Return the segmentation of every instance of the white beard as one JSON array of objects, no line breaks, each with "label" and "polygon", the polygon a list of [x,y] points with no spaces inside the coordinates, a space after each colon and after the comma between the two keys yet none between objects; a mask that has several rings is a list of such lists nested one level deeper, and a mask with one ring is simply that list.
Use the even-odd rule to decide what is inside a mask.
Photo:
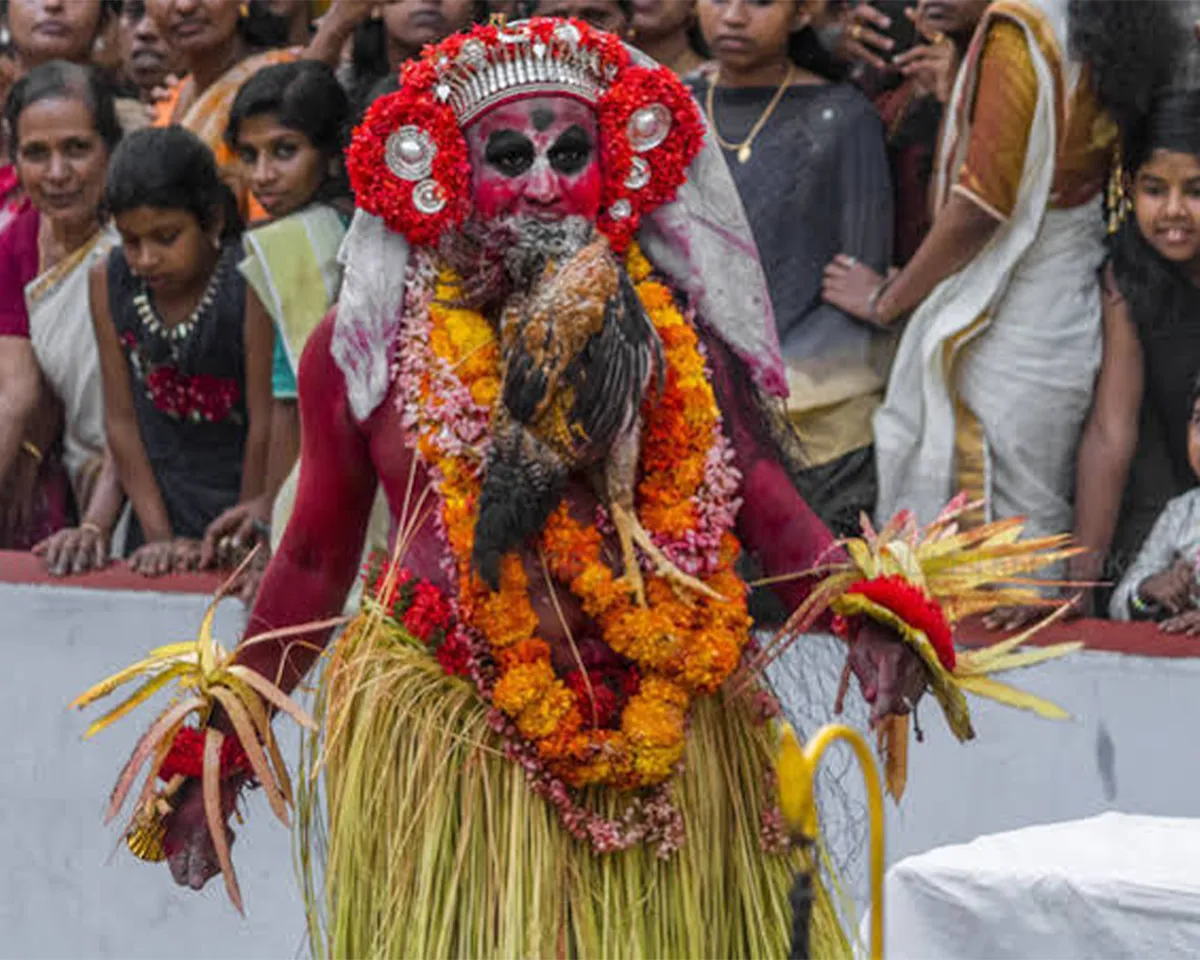
[{"label": "white beard", "polygon": [[439,251],[462,278],[465,297],[469,306],[478,307],[500,303],[515,293],[526,294],[540,278],[548,261],[569,257],[584,247],[594,235],[594,223],[583,216],[569,216],[552,222],[522,215],[497,219],[484,223],[472,220],[443,240]]}]

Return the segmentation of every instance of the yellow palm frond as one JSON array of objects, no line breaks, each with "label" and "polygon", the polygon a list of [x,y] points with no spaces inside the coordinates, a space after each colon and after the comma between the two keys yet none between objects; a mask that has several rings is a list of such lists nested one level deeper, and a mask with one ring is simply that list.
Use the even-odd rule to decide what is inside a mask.
[{"label": "yellow palm frond", "polygon": [[144,683],[133,694],[90,725],[84,733],[84,738],[88,739],[128,713],[147,700],[173,680],[179,677],[187,669],[185,665],[176,664],[158,673]]},{"label": "yellow palm frond", "polygon": [[970,676],[957,679],[957,685],[964,690],[1009,706],[1034,712],[1047,719],[1067,719],[1070,715],[1056,704],[1028,692],[1017,689],[987,676]]},{"label": "yellow palm frond", "polygon": [[[105,818],[110,821],[122,808],[140,771],[149,766],[126,837],[133,852],[155,858],[160,852],[159,836],[162,817],[177,784],[156,792],[155,781],[178,731],[190,720],[205,728],[215,708],[219,707],[230,723],[248,759],[252,777],[262,785],[274,814],[287,825],[293,794],[287,771],[270,723],[271,710],[280,710],[311,730],[317,728],[313,719],[280,688],[253,670],[234,662],[234,657],[215,639],[213,630],[216,607],[241,572],[240,568],[220,589],[204,613],[196,639],[185,643],[174,643],[156,647],[149,656],[101,681],[73,701],[71,707],[84,708],[134,680],[143,681],[131,695],[90,725],[85,735],[90,737],[127,714],[175,681],[180,694],[161,712],[138,741],[111,794]],[[211,727],[206,730],[202,779],[206,816],[231,900],[242,910],[240,893],[229,854],[220,807],[220,750],[223,734]]]},{"label": "yellow palm frond", "polygon": [[1019,653],[993,654],[993,648],[960,653],[955,672],[956,677],[977,676],[1017,669],[1059,658],[1078,651],[1084,647],[1083,642],[1073,641],[1037,648]]}]

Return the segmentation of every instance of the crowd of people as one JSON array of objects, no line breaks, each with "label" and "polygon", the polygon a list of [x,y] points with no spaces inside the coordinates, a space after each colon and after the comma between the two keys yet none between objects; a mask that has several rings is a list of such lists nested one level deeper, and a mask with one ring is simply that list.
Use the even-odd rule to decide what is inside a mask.
[{"label": "crowd of people", "polygon": [[[1075,581],[1120,583],[1081,602],[1117,617],[1165,620],[1170,630],[1200,631],[1196,478],[1200,470],[1200,325],[1188,319],[1200,303],[1200,96],[1186,82],[1193,60],[1193,5],[929,0],[867,4],[789,0],[9,0],[2,8],[5,165],[0,176],[0,548],[36,551],[56,576],[121,562],[146,575],[231,564],[286,523],[300,441],[296,373],[307,338],[339,296],[339,252],[354,206],[342,159],[350,132],[373,100],[397,88],[399,66],[427,45],[490,17],[571,16],[617,35],[685,78],[728,165],[759,249],[786,369],[788,400],[780,420],[800,488],[834,532],[853,533],[863,512],[883,520],[905,507],[927,522],[960,489],[979,502],[979,520],[1022,515],[1035,535],[1073,531],[1087,551],[1062,572]],[[373,537],[387,538],[387,509],[378,509]]]}]

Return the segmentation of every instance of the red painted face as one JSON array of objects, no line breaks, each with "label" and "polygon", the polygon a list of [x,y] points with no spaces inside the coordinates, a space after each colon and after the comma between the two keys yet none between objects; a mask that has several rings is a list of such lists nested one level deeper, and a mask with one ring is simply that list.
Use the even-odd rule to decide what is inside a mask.
[{"label": "red painted face", "polygon": [[581,216],[594,222],[601,206],[602,174],[596,118],[592,109],[575,99],[548,95],[497,106],[474,121],[465,131],[473,170],[472,192],[476,216],[485,223],[500,217],[525,216],[554,221],[569,216]]}]

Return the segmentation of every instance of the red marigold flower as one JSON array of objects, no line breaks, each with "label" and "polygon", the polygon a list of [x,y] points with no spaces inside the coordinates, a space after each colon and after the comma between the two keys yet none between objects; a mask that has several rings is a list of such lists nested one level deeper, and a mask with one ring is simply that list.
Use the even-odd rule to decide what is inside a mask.
[{"label": "red marigold flower", "polygon": [[622,704],[617,696],[599,674],[590,672],[585,675],[583,671],[577,669],[568,674],[565,682],[576,698],[586,727],[612,728],[619,717]]},{"label": "red marigold flower", "polygon": [[[176,775],[199,779],[202,775],[205,737],[205,731],[196,727],[184,726],[175,734],[171,747],[158,770],[158,778],[167,783]],[[249,760],[238,738],[231,734],[225,736],[221,746],[220,757],[221,778],[226,779],[235,774],[251,770]]]},{"label": "red marigold flower", "polygon": [[446,674],[466,677],[470,677],[470,647],[463,633],[459,630],[455,630],[447,635],[444,641],[435,652],[435,657]]},{"label": "red marigold flower", "polygon": [[416,582],[411,605],[404,614],[402,622],[406,630],[416,638],[427,644],[435,632],[446,629],[450,619],[450,610],[441,590],[427,581]]},{"label": "red marigold flower", "polygon": [[887,609],[908,625],[923,632],[930,642],[945,670],[952,671],[957,663],[951,628],[940,605],[915,584],[901,576],[886,576],[856,582],[846,589],[846,594],[858,594]]}]

